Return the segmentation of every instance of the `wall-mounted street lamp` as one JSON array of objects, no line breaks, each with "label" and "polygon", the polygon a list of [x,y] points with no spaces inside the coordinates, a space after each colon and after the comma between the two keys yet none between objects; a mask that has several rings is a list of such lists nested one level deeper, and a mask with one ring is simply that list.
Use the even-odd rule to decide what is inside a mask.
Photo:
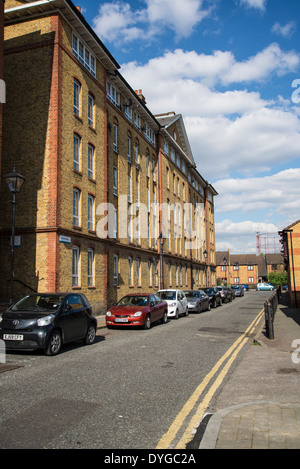
[{"label": "wall-mounted street lamp", "polygon": [[13,208],[12,217],[12,226],[11,249],[11,264],[10,287],[10,297],[9,304],[12,305],[13,303],[13,293],[14,271],[14,258],[15,236],[15,223],[16,201],[16,194],[19,193],[23,185],[25,178],[17,172],[16,166],[14,165],[13,171],[10,173],[4,176],[4,178],[6,181],[9,189],[12,195],[12,204]]}]

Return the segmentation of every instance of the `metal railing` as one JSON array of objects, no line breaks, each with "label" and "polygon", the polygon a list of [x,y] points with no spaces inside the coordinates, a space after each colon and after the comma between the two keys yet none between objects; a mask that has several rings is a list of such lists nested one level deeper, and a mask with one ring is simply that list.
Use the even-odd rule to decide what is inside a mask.
[{"label": "metal railing", "polygon": [[266,337],[271,340],[274,340],[274,321],[276,312],[278,307],[279,301],[281,294],[281,288],[278,288],[274,293],[264,304],[265,317],[265,321]]}]

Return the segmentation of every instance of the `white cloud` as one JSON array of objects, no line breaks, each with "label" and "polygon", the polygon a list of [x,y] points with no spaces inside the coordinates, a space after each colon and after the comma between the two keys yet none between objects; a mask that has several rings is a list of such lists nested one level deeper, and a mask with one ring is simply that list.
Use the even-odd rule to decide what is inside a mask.
[{"label": "white cloud", "polygon": [[166,29],[173,30],[177,39],[190,36],[195,28],[203,19],[209,15],[212,9],[206,10],[202,8],[202,0],[160,0],[147,0],[141,1],[141,9],[133,9],[129,2],[119,0],[111,2],[101,3],[98,14],[93,21],[93,27],[101,39],[111,42],[126,43],[138,40],[147,41],[164,33]]},{"label": "white cloud", "polygon": [[300,168],[285,170],[273,175],[261,177],[256,177],[245,179],[221,179],[213,184],[219,194],[215,201],[216,209],[216,213],[226,214],[235,211],[244,214],[263,210],[264,220],[276,217],[281,229],[289,224],[299,218],[299,209],[300,189],[299,181],[300,179]]},{"label": "white cloud", "polygon": [[280,23],[276,22],[272,28],[272,32],[286,38],[290,38],[294,33],[297,27],[297,25],[295,21],[291,21],[284,25],[280,25]]},{"label": "white cloud", "polygon": [[265,11],[267,2],[267,0],[240,0],[240,4],[250,8],[259,9],[257,10]]}]

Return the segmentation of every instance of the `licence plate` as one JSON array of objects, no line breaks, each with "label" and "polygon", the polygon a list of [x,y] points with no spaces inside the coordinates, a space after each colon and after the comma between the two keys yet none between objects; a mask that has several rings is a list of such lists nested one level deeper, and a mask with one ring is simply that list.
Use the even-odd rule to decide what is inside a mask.
[{"label": "licence plate", "polygon": [[22,341],[24,337],[23,335],[11,334],[4,334],[3,336],[3,340],[21,341]]},{"label": "licence plate", "polygon": [[115,322],[124,323],[128,323],[128,318],[117,318],[116,317]]}]

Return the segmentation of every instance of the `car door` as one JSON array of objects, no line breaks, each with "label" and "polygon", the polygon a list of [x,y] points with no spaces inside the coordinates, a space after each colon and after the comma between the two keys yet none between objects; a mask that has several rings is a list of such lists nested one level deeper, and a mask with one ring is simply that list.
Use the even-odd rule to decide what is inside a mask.
[{"label": "car door", "polygon": [[163,317],[164,311],[164,304],[160,297],[159,297],[156,295],[154,295],[156,299],[157,309],[157,320],[161,319]]},{"label": "car door", "polygon": [[150,306],[151,322],[155,322],[157,320],[158,312],[158,307],[156,298],[154,294],[153,293],[150,297]]},{"label": "car door", "polygon": [[182,291],[178,291],[179,308],[179,313],[181,314],[185,313],[184,300],[184,296]]},{"label": "car door", "polygon": [[86,308],[82,301],[81,296],[77,294],[72,294],[66,297],[64,306],[62,311],[60,320],[62,329],[63,329],[64,339],[65,342],[69,342],[84,337],[86,329],[86,319],[85,310]]}]

